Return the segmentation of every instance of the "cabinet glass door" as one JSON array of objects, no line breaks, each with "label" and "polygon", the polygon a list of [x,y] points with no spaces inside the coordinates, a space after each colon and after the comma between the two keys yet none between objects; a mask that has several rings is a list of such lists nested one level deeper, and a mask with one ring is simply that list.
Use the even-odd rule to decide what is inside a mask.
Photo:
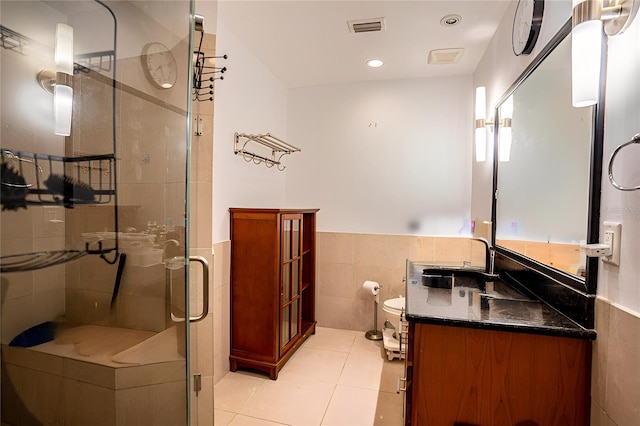
[{"label": "cabinet glass door", "polygon": [[284,349],[295,340],[299,333],[300,325],[300,301],[301,245],[302,229],[301,224],[302,220],[302,216],[298,214],[282,215],[282,233],[281,276],[282,278],[281,283],[282,287],[281,292],[281,335],[280,340],[281,348]]}]

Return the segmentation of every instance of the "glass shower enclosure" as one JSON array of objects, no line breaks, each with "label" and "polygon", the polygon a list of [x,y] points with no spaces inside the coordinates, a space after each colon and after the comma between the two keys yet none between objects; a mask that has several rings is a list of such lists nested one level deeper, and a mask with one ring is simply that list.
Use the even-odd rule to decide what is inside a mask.
[{"label": "glass shower enclosure", "polygon": [[2,425],[191,425],[193,379],[190,370],[190,323],[207,315],[207,301],[191,303],[194,278],[201,279],[206,296],[207,261],[189,255],[189,184],[191,93],[193,68],[194,18],[192,1],[110,1],[88,0],[56,1],[5,1],[0,2],[1,60],[1,212],[0,221],[1,402]]}]

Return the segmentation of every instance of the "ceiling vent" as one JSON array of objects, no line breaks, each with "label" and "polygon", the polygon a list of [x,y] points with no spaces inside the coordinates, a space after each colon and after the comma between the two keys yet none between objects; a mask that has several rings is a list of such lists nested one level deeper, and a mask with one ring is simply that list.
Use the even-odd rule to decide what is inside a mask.
[{"label": "ceiling vent", "polygon": [[354,20],[347,22],[350,32],[355,33],[371,32],[384,31],[386,26],[384,18],[370,18],[372,19]]},{"label": "ceiling vent", "polygon": [[433,50],[429,52],[428,59],[428,64],[432,64],[436,65],[441,64],[454,64],[459,62],[462,57],[464,52],[464,48],[452,48],[448,49],[443,49]]}]

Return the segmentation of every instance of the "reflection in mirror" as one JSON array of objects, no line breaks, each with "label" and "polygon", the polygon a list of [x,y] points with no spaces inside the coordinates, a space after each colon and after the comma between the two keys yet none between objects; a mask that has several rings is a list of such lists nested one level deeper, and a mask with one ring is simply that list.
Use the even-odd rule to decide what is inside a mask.
[{"label": "reflection in mirror", "polygon": [[590,159],[593,123],[593,108],[573,108],[571,102],[571,39],[569,34],[498,107],[498,147],[496,219],[496,244],[543,264],[578,277],[585,277],[585,259],[580,250],[580,243],[587,240],[589,205]]}]

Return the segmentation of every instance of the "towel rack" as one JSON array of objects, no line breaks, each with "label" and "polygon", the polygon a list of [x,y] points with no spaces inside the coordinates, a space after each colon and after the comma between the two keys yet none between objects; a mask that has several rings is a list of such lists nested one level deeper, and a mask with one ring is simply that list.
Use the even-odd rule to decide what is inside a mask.
[{"label": "towel rack", "polygon": [[213,102],[214,96],[214,80],[223,80],[224,76],[220,75],[227,71],[227,66],[219,67],[212,65],[216,59],[228,59],[228,55],[216,56],[207,56],[202,50],[202,45],[204,37],[203,17],[200,15],[195,15],[195,19],[196,31],[200,32],[200,39],[198,48],[194,52],[194,76],[192,94],[192,101],[204,102],[209,101]]},{"label": "towel rack", "polygon": [[[263,163],[270,168],[277,165],[278,170],[282,171],[286,168],[281,162],[283,156],[295,152],[299,152],[302,150],[274,136],[269,133],[256,135],[240,133],[235,132],[234,153],[241,156],[248,162],[253,162],[257,164]],[[271,151],[271,156],[268,153],[262,154],[255,152],[256,148],[262,148]]]},{"label": "towel rack", "polygon": [[613,164],[616,156],[621,149],[629,145],[634,144],[640,144],[640,133],[638,133],[629,141],[617,147],[614,151],[610,159],[608,169],[608,173],[609,179],[612,185],[617,189],[623,191],[633,191],[640,190],[640,185],[633,187],[624,187],[618,184],[615,180],[613,176]]}]

